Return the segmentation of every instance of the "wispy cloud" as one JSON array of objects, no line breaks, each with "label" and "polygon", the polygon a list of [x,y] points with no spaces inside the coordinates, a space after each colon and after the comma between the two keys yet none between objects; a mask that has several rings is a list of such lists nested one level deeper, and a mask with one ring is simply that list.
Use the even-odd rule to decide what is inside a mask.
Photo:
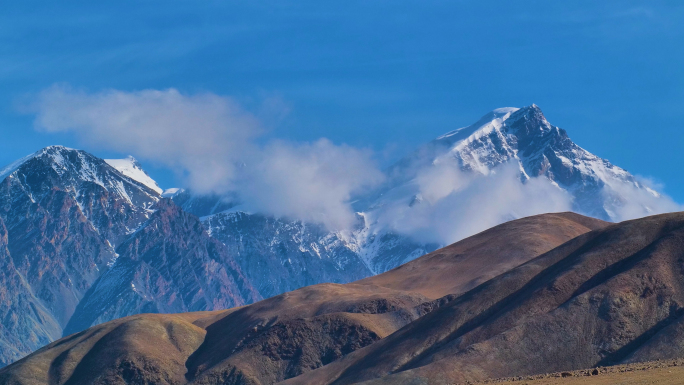
[{"label": "wispy cloud", "polygon": [[663,186],[659,186],[650,179],[643,177],[637,177],[639,187],[633,183],[615,180],[609,181],[603,188],[601,193],[605,202],[604,207],[611,217],[612,220],[616,222],[652,215],[669,212],[682,211],[684,207],[676,202],[668,196],[657,192],[657,190],[661,190]]}]

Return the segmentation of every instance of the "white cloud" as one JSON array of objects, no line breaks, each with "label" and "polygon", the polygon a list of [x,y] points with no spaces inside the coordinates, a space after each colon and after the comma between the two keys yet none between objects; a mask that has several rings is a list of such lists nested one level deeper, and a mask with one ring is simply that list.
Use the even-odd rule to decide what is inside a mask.
[{"label": "white cloud", "polygon": [[297,144],[277,142],[265,146],[259,154],[259,159],[252,159],[253,166],[244,176],[242,190],[249,202],[256,203],[257,209],[280,216],[292,217],[326,224],[329,228],[338,229],[346,228],[352,224],[355,218],[348,205],[353,193],[358,192],[365,187],[375,185],[383,179],[383,175],[374,165],[370,152],[346,146],[336,146],[325,138],[313,143]]},{"label": "white cloud", "polygon": [[380,181],[382,177],[369,152],[345,146],[340,146],[323,139],[313,143],[295,144],[276,141],[262,146],[257,140],[263,131],[257,118],[245,110],[233,99],[209,93],[190,95],[183,94],[174,89],[127,92],[112,90],[95,93],[89,93],[63,86],[56,86],[41,92],[31,110],[37,114],[35,122],[38,129],[50,132],[75,132],[87,145],[126,153],[167,166],[184,176],[186,185],[198,193],[214,192],[219,193],[236,192],[247,207],[257,211],[319,222],[335,228],[348,225],[354,217],[348,202],[352,193]]},{"label": "white cloud", "polygon": [[189,185],[200,192],[215,191],[224,191],[231,188],[240,159],[253,150],[252,140],[261,133],[258,119],[243,110],[233,99],[212,94],[184,95],[176,90],[145,90],[137,92],[125,92],[113,90],[92,94],[62,86],[55,86],[40,93],[34,106],[37,115],[35,123],[37,128],[50,132],[76,132],[88,145],[133,154],[138,157],[161,163],[187,176]]},{"label": "white cloud", "polygon": [[608,182],[604,187],[602,191],[603,198],[605,203],[604,207],[613,221],[618,222],[626,220],[640,218],[645,216],[678,211],[682,211],[684,208],[673,200],[668,196],[655,192],[660,188],[647,178],[637,177],[637,184],[613,180]]},{"label": "white cloud", "polygon": [[520,172],[517,164],[506,164],[498,167],[487,175],[463,172],[456,167],[445,164],[426,168],[419,172],[416,181],[421,201],[412,205],[402,201],[393,202],[384,206],[378,220],[383,224],[421,241],[448,244],[512,219],[548,212],[570,211],[572,204],[572,197],[546,179],[542,178],[534,178],[523,184],[520,180]]}]

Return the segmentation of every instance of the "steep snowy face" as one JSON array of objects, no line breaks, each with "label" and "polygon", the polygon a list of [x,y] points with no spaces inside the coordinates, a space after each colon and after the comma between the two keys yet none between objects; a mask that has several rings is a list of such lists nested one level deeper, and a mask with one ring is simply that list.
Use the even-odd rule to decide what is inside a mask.
[{"label": "steep snowy face", "polygon": [[532,177],[544,176],[566,186],[575,185],[582,177],[589,178],[594,176],[600,179],[600,173],[594,172],[596,168],[610,168],[613,176],[629,178],[629,173],[589,153],[572,142],[565,131],[550,124],[536,104],[520,109],[501,109],[487,115],[485,119],[499,111],[508,111],[505,115],[496,117],[483,125],[466,137],[454,142],[451,136],[437,138],[440,142],[451,141],[451,146],[447,152],[436,157],[433,162],[443,161],[453,157],[462,169],[487,174],[498,165],[513,160],[520,164],[523,180]]},{"label": "steep snowy face", "polygon": [[158,185],[156,181],[151,178],[134,157],[128,156],[127,158],[121,159],[105,159],[106,163],[113,167],[124,175],[136,181],[141,183],[154,191],[158,194],[161,195],[163,191]]}]

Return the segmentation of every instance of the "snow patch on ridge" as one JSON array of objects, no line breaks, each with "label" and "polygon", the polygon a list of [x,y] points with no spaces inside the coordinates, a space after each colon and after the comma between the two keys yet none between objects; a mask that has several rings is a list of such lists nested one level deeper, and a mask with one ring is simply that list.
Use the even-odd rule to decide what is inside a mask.
[{"label": "snow patch on ridge", "polygon": [[164,192],[158,185],[142,168],[135,158],[129,155],[127,158],[121,159],[105,159],[106,163],[113,167],[124,175],[136,181],[141,183],[161,195]]}]

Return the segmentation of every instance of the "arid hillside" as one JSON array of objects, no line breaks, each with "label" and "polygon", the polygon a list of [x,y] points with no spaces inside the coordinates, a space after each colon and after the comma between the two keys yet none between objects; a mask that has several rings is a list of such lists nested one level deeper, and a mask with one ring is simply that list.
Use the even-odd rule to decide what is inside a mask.
[{"label": "arid hillside", "polygon": [[604,221],[568,212],[534,216],[507,222],[421,257],[385,273],[357,281],[361,284],[371,284],[401,290],[418,292],[430,298],[435,299],[451,294],[460,294],[569,240],[588,231],[603,228],[610,224]]},{"label": "arid hillside", "polygon": [[347,285],[329,284],[314,285],[246,306],[223,311],[169,315],[138,315],[109,322],[65,338],[0,371],[0,384],[270,384],[282,382],[286,384],[438,384],[474,382],[497,378],[529,376],[684,356],[684,213],[666,214],[615,224],[565,213],[542,215],[505,223],[380,275]]},{"label": "arid hillside", "polygon": [[292,383],[373,384],[413,383],[454,383],[577,369],[683,356],[684,288],[684,213],[672,213],[615,224],[580,236],[459,296],[449,296],[442,299],[440,307],[373,345],[353,353],[336,362],[288,382]]}]

